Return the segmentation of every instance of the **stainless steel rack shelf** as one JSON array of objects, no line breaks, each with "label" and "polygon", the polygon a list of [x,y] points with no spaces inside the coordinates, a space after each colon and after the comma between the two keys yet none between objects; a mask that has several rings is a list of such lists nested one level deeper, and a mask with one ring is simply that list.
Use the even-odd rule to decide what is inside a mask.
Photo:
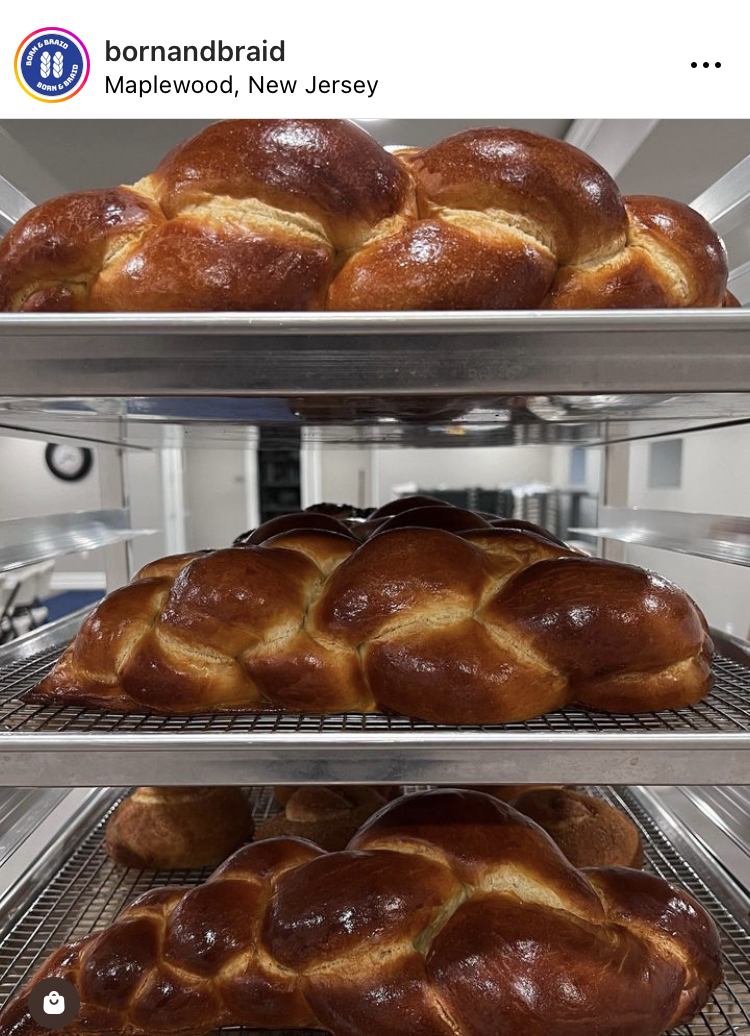
[{"label": "stainless steel rack shelf", "polygon": [[4,872],[4,868],[20,846],[28,842],[49,815],[68,793],[61,789],[0,788],[0,876],[0,909],[2,908]]},{"label": "stainless steel rack shelf", "polygon": [[272,712],[188,716],[124,715],[72,707],[44,707],[24,703],[21,698],[50,668],[84,616],[80,613],[0,649],[0,785],[71,786],[146,784],[446,783],[593,782],[640,784],[714,784],[719,774],[723,783],[745,784],[750,768],[750,658],[743,643],[716,635],[721,654],[715,659],[715,685],[704,701],[684,710],[632,715],[615,715],[567,709],[526,722],[495,726],[439,726],[389,714],[319,716]]},{"label": "stainless steel rack shelf", "polygon": [[247,446],[249,427],[272,426],[297,442],[301,427],[310,442],[325,444],[431,447],[609,443],[750,422],[750,310],[692,310],[686,311],[485,312],[341,314],[0,314],[0,359],[4,373],[0,406],[0,434],[149,449],[167,445],[175,424],[184,431],[184,445]]},{"label": "stainless steel rack shelf", "polygon": [[[156,886],[198,884],[207,872],[197,871],[147,872],[117,868],[104,851],[103,830],[109,811],[92,823],[91,819],[81,825],[75,847],[60,856],[58,869],[35,887],[7,929],[0,933],[0,1000],[4,1001],[20,989],[46,957],[60,945],[105,927],[133,897]],[[691,1036],[747,1036],[750,1032],[750,930],[725,879],[718,878],[706,856],[666,836],[650,813],[637,791],[599,788],[592,789],[629,815],[642,831],[647,869],[691,892],[712,915],[721,929],[724,957],[725,980],[696,1020],[676,1032]],[[253,791],[256,817],[265,817],[273,806],[269,789],[258,788]]]},{"label": "stainless steel rack shelf", "polygon": [[750,567],[750,519],[741,516],[642,509],[637,507],[599,506],[597,527],[574,527],[569,531],[642,546],[648,546],[737,565]]},{"label": "stainless steel rack shelf", "polygon": [[144,450],[173,445],[177,426],[184,446],[246,449],[257,437],[257,428],[272,427],[279,447],[298,446],[301,432],[306,446],[450,447],[570,444],[597,445],[748,423],[750,412],[747,393],[610,393],[582,396],[540,394],[471,396],[449,395],[292,397],[237,396],[70,397],[62,398],[0,397],[0,434],[71,442],[93,446],[112,445]]},{"label": "stainless steel rack shelf", "polygon": [[302,398],[456,395],[477,396],[528,393],[750,392],[750,311],[728,310],[530,312],[203,314],[0,314],[0,361],[3,371],[3,395],[11,397],[275,396]]},{"label": "stainless steel rack shelf", "polygon": [[66,555],[84,552],[128,541],[139,536],[152,534],[155,530],[145,529],[131,529],[129,511],[125,508],[91,510],[0,521],[0,572],[9,571],[39,562],[58,558]]}]

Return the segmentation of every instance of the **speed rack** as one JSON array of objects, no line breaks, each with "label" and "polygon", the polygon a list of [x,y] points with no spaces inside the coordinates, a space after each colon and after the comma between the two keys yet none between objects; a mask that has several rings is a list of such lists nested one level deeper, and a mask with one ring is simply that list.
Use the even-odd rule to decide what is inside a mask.
[{"label": "speed rack", "polygon": [[[566,312],[338,313],[0,314],[0,432],[138,449],[247,442],[251,432],[268,425],[306,443],[468,446],[523,443],[618,443],[648,436],[750,422],[750,311],[742,309]],[[309,782],[450,783],[511,782],[744,783],[750,771],[750,651],[745,644],[717,633],[714,688],[702,703],[680,711],[621,716],[567,709],[523,724],[474,727],[441,727],[386,714],[318,717],[276,713],[165,717],[26,705],[21,696],[46,673],[79,627],[79,614],[0,649],[0,783],[7,785],[70,785]],[[692,202],[724,235],[741,226],[750,209],[750,159],[745,159]],[[691,551],[684,527],[604,509],[596,530],[603,548],[610,538],[637,535]],[[13,222],[31,205],[12,185],[0,180],[0,221]],[[732,561],[722,543],[727,516],[716,526],[708,515],[700,550]],[[750,300],[750,263],[733,269],[729,285],[742,302]],[[109,590],[133,575],[124,547],[116,573],[107,568]],[[127,512],[124,476],[103,506]],[[750,548],[734,540],[729,552],[747,564]],[[601,126],[596,121],[573,126],[586,132],[586,147]],[[623,504],[604,495],[604,505]]]}]

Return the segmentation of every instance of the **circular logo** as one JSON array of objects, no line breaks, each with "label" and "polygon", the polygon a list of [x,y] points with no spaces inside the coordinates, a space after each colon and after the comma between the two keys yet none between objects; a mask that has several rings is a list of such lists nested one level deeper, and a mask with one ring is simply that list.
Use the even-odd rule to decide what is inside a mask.
[{"label": "circular logo", "polygon": [[80,998],[72,983],[62,978],[49,978],[38,981],[31,989],[28,995],[28,1009],[34,1021],[39,1025],[47,1029],[60,1029],[70,1024],[78,1015],[80,1008]]},{"label": "circular logo", "polygon": [[82,41],[68,30],[54,27],[48,27],[35,31],[25,38],[17,49],[15,60],[15,72],[17,80],[26,93],[37,100],[54,103],[69,99],[79,92],[88,78],[90,63],[88,52]]}]

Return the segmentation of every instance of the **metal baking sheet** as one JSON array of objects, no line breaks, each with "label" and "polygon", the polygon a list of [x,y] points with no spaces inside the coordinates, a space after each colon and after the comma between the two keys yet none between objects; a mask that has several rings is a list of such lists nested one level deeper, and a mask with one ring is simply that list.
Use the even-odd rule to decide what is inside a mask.
[{"label": "metal baking sheet", "polygon": [[[21,988],[47,956],[60,945],[107,926],[133,897],[155,886],[197,884],[207,875],[208,871],[141,871],[120,869],[107,857],[102,836],[107,813],[83,831],[77,846],[59,861],[59,868],[34,894],[23,913],[0,939],[0,998],[3,1002]],[[750,935],[746,917],[737,917],[710,876],[710,865],[707,860],[690,859],[666,836],[632,790],[599,787],[593,790],[627,813],[640,828],[643,839],[647,869],[691,892],[711,914],[721,929],[726,978],[697,1019],[675,1032],[691,1036],[747,1036],[750,1032]],[[253,790],[256,818],[264,818],[273,807],[270,789],[260,788]],[[279,1032],[276,1036],[304,1036],[300,1030]],[[249,1036],[258,1030],[223,1030]]]}]

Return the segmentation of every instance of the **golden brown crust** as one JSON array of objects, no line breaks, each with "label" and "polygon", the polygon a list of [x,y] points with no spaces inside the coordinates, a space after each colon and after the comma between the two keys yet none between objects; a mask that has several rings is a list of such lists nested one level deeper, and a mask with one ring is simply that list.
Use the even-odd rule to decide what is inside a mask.
[{"label": "golden brown crust", "polygon": [[536,822],[553,840],[572,864],[577,867],[641,867],[643,863],[643,849],[638,829],[624,814],[603,800],[569,788],[537,788],[522,792],[512,799],[512,806]]},{"label": "golden brown crust", "polygon": [[165,224],[163,213],[152,200],[126,186],[66,195],[43,203],[24,215],[0,242],[0,310],[8,311],[79,310],[88,309],[88,295],[92,281],[142,238]]},{"label": "golden brown crust", "polygon": [[92,284],[87,301],[90,311],[167,311],[200,309],[214,311],[260,310],[315,310],[323,308],[332,260],[332,251],[325,243],[300,241],[295,234],[281,228],[259,232],[225,220],[191,215],[170,220],[155,232],[144,235],[136,249],[131,248],[120,262],[102,271]]},{"label": "golden brown crust", "polygon": [[[541,1035],[546,1029],[552,1032],[559,1017],[574,1017],[573,1025],[565,1024],[569,1032],[585,1032],[577,1023],[579,1018],[596,1019],[598,1033],[654,1033],[672,1017],[683,980],[678,962],[666,961],[652,971],[649,950],[625,929],[615,933],[565,913],[489,896],[475,898],[454,914],[436,940],[427,974],[459,1031],[474,1036],[489,1032],[497,1016],[507,1020],[508,1032]],[[471,997],[461,979],[460,965],[469,958],[472,965]],[[528,951],[529,945],[534,947],[534,961]]]},{"label": "golden brown crust", "polygon": [[625,244],[627,221],[621,195],[609,174],[583,151],[561,141],[522,130],[486,128],[460,132],[418,153],[409,162],[417,182],[421,215],[439,215],[447,211],[494,212],[523,231],[529,238],[546,247],[562,265],[588,263],[612,255]]},{"label": "golden brown crust", "polygon": [[0,244],[0,311],[174,311],[419,310],[573,308],[627,308],[729,305],[726,258],[721,241],[700,214],[673,201],[647,196],[622,197],[610,176],[587,155],[567,143],[521,130],[484,127],[459,133],[425,149],[389,154],[360,128],[344,120],[231,120],[211,125],[170,152],[153,172],[132,186],[67,195],[45,203],[24,216]]},{"label": "golden brown crust", "polygon": [[726,292],[727,270],[726,253],[722,242],[704,218],[688,206],[672,200],[646,195],[633,195],[624,199],[630,222],[629,238],[632,244],[650,254],[654,262],[671,262],[673,266],[673,277],[677,280],[680,292],[685,292],[680,304],[691,307],[721,307]]},{"label": "golden brown crust", "polygon": [[254,830],[251,805],[241,789],[230,787],[213,787],[164,788],[140,787],[120,803],[108,821],[106,828],[106,849],[114,861],[123,867],[160,870],[216,866],[239,847],[252,839]]},{"label": "golden brown crust", "polygon": [[696,908],[696,901],[685,891],[670,885],[647,873],[626,868],[592,868],[584,872],[599,895],[605,910],[615,923],[631,925],[640,933],[648,926],[654,938],[665,945],[667,939],[682,962],[700,960],[700,964],[689,975],[678,1001],[668,1029],[692,1019],[706,1002],[706,980],[721,970],[721,946],[715,938],[715,928],[709,916]]},{"label": "golden brown crust", "polygon": [[414,212],[413,189],[408,175],[402,164],[377,144],[367,133],[348,120],[291,120],[260,119],[219,121],[178,146],[164,158],[150,178],[150,186],[169,218],[221,196],[236,199],[252,198],[293,218],[303,215],[319,226],[337,250],[358,246],[381,221],[403,212]]},{"label": "golden brown crust", "polygon": [[495,227],[480,219],[467,217],[462,226],[438,219],[424,220],[406,226],[398,233],[380,239],[356,253],[343,267],[334,280],[329,291],[327,305],[330,310],[402,310],[527,309],[539,307],[551,287],[557,267],[550,252],[501,227]]},{"label": "golden brown crust", "polygon": [[702,614],[688,595],[667,580],[637,567],[593,559],[571,550],[540,529],[535,531],[449,506],[426,505],[377,516],[369,523],[370,536],[360,543],[338,519],[306,513],[260,527],[244,545],[148,565],[142,578],[106,597],[86,621],[70,648],[29,698],[37,702],[90,704],[120,711],[154,711],[166,714],[273,709],[320,713],[388,709],[437,723],[500,723],[524,720],[575,702],[590,708],[627,713],[681,707],[699,700],[709,690],[712,646]]},{"label": "golden brown crust", "polygon": [[520,1036],[542,1036],[564,1022],[565,1036],[590,1036],[593,1017],[599,1036],[656,1036],[691,1019],[721,980],[720,942],[715,923],[693,898],[656,877],[625,869],[574,869],[540,827],[505,804],[479,793],[442,790],[401,798],[374,816],[354,838],[348,850],[328,854],[300,839],[278,838],[241,848],[202,885],[191,889],[156,889],[135,900],[110,927],[54,954],[25,989],[0,1011],[0,1036],[43,1036],[26,1007],[30,987],[45,976],[62,976],[75,985],[81,1000],[81,1013],[69,1027],[70,1035],[123,1036],[128,1033],[199,1034],[225,1026],[270,1029],[317,1028],[339,1036],[477,1036],[506,1030]]},{"label": "golden brown crust", "polygon": [[186,567],[191,561],[208,553],[204,551],[196,551],[175,555],[171,555],[148,563],[144,566],[134,575],[132,582],[137,582],[151,578],[169,578],[174,580],[182,569]]},{"label": "golden brown crust", "polygon": [[552,290],[544,303],[546,308],[634,308],[715,307],[724,305],[727,277],[727,262],[723,244],[706,220],[686,205],[667,199],[650,196],[628,196],[624,200],[628,216],[628,245],[605,263],[596,266],[572,265],[559,270]]},{"label": "golden brown crust", "polygon": [[[600,559],[567,557],[554,560],[542,560],[516,574],[497,596],[488,599],[483,617],[506,621],[508,631],[533,648],[537,648],[556,665],[575,674],[583,682],[602,672],[628,672],[627,658],[637,659],[641,670],[656,670],[670,654],[677,663],[683,656],[675,648],[675,641],[686,647],[685,657],[692,656],[702,645],[705,638],[701,615],[684,592],[662,577],[638,567]],[[643,601],[641,608],[631,610],[630,602]]]}]

